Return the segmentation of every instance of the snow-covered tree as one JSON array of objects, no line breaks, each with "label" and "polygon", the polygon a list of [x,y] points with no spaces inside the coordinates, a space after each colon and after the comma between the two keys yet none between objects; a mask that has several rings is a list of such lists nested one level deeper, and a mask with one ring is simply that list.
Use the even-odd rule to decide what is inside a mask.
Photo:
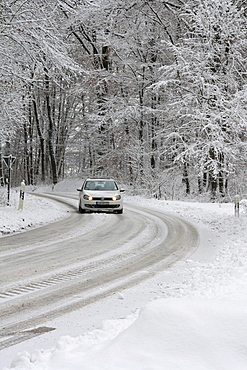
[{"label": "snow-covered tree", "polygon": [[[159,98],[149,87],[158,80],[158,69],[168,58],[171,53],[168,49],[165,58],[160,51],[160,43],[162,39],[174,39],[176,30],[174,18],[177,7],[175,1],[168,3],[145,1],[104,1],[100,0],[92,2],[82,2],[80,6],[69,8],[65,5],[64,11],[67,15],[71,39],[75,39],[76,60],[89,70],[84,92],[84,96],[86,105],[85,114],[79,135],[83,139],[85,147],[88,151],[88,164],[97,170],[119,172],[124,173],[132,182],[150,179],[159,169],[159,144],[156,140],[156,132],[159,125]],[[90,132],[94,132],[94,137],[90,136]]]},{"label": "snow-covered tree", "polygon": [[215,196],[217,189],[223,196],[227,186],[227,179],[239,159],[241,144],[247,132],[246,101],[246,59],[247,35],[246,18],[242,9],[237,6],[233,0],[223,0],[219,2],[215,0],[198,0],[187,2],[180,16],[188,30],[175,45],[169,42],[164,43],[174,54],[174,62],[163,67],[161,71],[162,75],[160,81],[155,87],[169,98],[169,103],[165,110],[173,122],[170,133],[165,132],[167,140],[167,151],[172,155],[175,162],[183,166],[186,175],[189,165],[196,169],[199,182],[199,191],[204,185]]},{"label": "snow-covered tree", "polygon": [[199,190],[210,189],[213,195],[218,189],[222,194],[226,191],[228,175],[235,170],[236,160],[246,153],[244,146],[246,127],[246,17],[239,2],[224,0],[220,2],[211,0],[168,1],[118,0],[36,0],[3,0],[0,5],[2,21],[0,27],[0,62],[1,104],[0,131],[3,145],[6,140],[18,158],[16,164],[20,178],[26,177],[29,183],[48,178],[55,183],[63,174],[65,165],[74,173],[81,174],[86,173],[116,176],[127,182],[145,186],[154,194],[161,194],[160,190],[166,171],[180,171],[186,184],[186,192],[190,191],[190,175],[197,179]]},{"label": "snow-covered tree", "polygon": [[[64,158],[60,149],[60,141],[65,142],[68,128],[71,123],[68,113],[68,105],[65,109],[64,99],[65,95],[69,96],[68,90],[70,85],[74,85],[74,79],[73,75],[81,72],[79,67],[69,56],[68,52],[69,48],[66,41],[61,10],[59,1],[53,0],[48,2],[44,0],[31,1],[18,0],[14,1],[4,0],[1,4],[0,54],[2,63],[0,63],[2,90],[1,108],[3,113],[0,118],[3,140],[8,139],[12,145],[13,150],[18,157],[19,170],[23,172],[22,176],[27,176],[29,182],[34,182],[34,172],[41,173],[41,178],[51,175],[55,184]],[[64,128],[62,131],[63,139],[60,138],[62,124]],[[71,102],[76,99],[67,97]],[[71,112],[75,108],[71,103]]]}]

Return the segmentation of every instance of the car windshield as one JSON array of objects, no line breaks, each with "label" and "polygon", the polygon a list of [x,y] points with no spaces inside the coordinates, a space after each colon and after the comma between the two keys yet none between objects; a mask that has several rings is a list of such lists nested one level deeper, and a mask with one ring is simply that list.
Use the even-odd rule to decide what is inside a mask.
[{"label": "car windshield", "polygon": [[94,190],[107,191],[116,190],[118,189],[116,184],[114,181],[96,180],[88,180],[85,185],[84,188],[86,190]]}]

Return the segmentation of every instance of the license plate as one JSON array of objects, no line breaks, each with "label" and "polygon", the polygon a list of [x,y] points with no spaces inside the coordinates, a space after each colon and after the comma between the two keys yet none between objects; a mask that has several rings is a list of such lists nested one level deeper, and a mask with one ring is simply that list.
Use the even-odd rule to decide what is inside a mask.
[{"label": "license plate", "polygon": [[109,202],[96,202],[96,205],[109,205]]}]

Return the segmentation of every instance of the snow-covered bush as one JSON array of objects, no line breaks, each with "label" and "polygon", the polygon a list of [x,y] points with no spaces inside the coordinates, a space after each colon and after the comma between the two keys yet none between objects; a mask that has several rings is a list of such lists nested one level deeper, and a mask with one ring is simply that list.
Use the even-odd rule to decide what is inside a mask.
[{"label": "snow-covered bush", "polygon": [[240,204],[240,210],[241,214],[247,215],[247,199],[242,199],[239,204]]},{"label": "snow-covered bush", "polygon": [[7,202],[6,197],[7,199],[6,194],[6,189],[0,188],[0,206],[2,206],[6,205],[6,200]]}]

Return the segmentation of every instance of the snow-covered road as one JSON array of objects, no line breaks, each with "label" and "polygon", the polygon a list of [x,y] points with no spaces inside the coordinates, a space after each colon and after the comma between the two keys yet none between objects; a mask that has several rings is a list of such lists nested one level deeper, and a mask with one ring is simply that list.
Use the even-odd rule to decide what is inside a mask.
[{"label": "snow-covered road", "polygon": [[[0,368],[4,370],[10,369],[27,370],[72,370],[124,369],[128,370],[149,368],[155,370],[174,369],[185,370],[232,369],[245,370],[247,362],[246,347],[247,277],[247,227],[246,208],[240,207],[240,217],[234,217],[234,203],[204,203],[198,200],[191,201],[159,200],[125,194],[125,208],[130,203],[137,208],[144,207],[188,220],[198,229],[200,237],[200,246],[170,267],[128,289],[119,289],[115,293],[91,304],[81,307],[77,310],[52,319],[41,326],[35,325],[26,331],[20,331],[20,335],[29,339],[0,351]],[[3,234],[18,233],[24,229],[30,229],[66,217],[67,209],[60,203],[27,194],[23,211],[17,211],[19,196],[18,190],[16,194],[17,205],[14,204],[14,191],[11,207],[0,207],[0,253],[2,249]],[[97,214],[88,216],[89,223],[80,222],[79,232],[85,234],[97,227],[107,222],[112,215]],[[68,179],[57,185],[53,192],[54,196],[61,192],[74,192],[81,184],[81,179]],[[28,191],[51,192],[51,185]],[[95,248],[99,249],[101,244],[100,237]],[[1,336],[0,341],[6,340],[6,336]],[[17,250],[13,250],[13,261]],[[72,203],[77,205],[77,201],[71,199]],[[123,216],[130,212],[126,209]],[[100,283],[97,290],[101,291]],[[24,307],[19,307],[21,313]],[[25,249],[25,243],[21,248]],[[80,294],[76,298],[82,298]]]},{"label": "snow-covered road", "polygon": [[198,235],[196,229],[189,223],[173,215],[169,215],[146,207],[133,206],[126,204],[124,215],[102,214],[92,214],[80,215],[77,210],[77,198],[73,195],[63,194],[45,195],[50,198],[63,203],[68,209],[68,216],[52,224],[26,232],[2,238],[0,257],[1,262],[0,281],[1,336],[0,349],[2,349],[53,329],[46,326],[46,322],[64,314],[96,301],[122,289],[130,287],[166,268],[195,250],[198,244]]}]

